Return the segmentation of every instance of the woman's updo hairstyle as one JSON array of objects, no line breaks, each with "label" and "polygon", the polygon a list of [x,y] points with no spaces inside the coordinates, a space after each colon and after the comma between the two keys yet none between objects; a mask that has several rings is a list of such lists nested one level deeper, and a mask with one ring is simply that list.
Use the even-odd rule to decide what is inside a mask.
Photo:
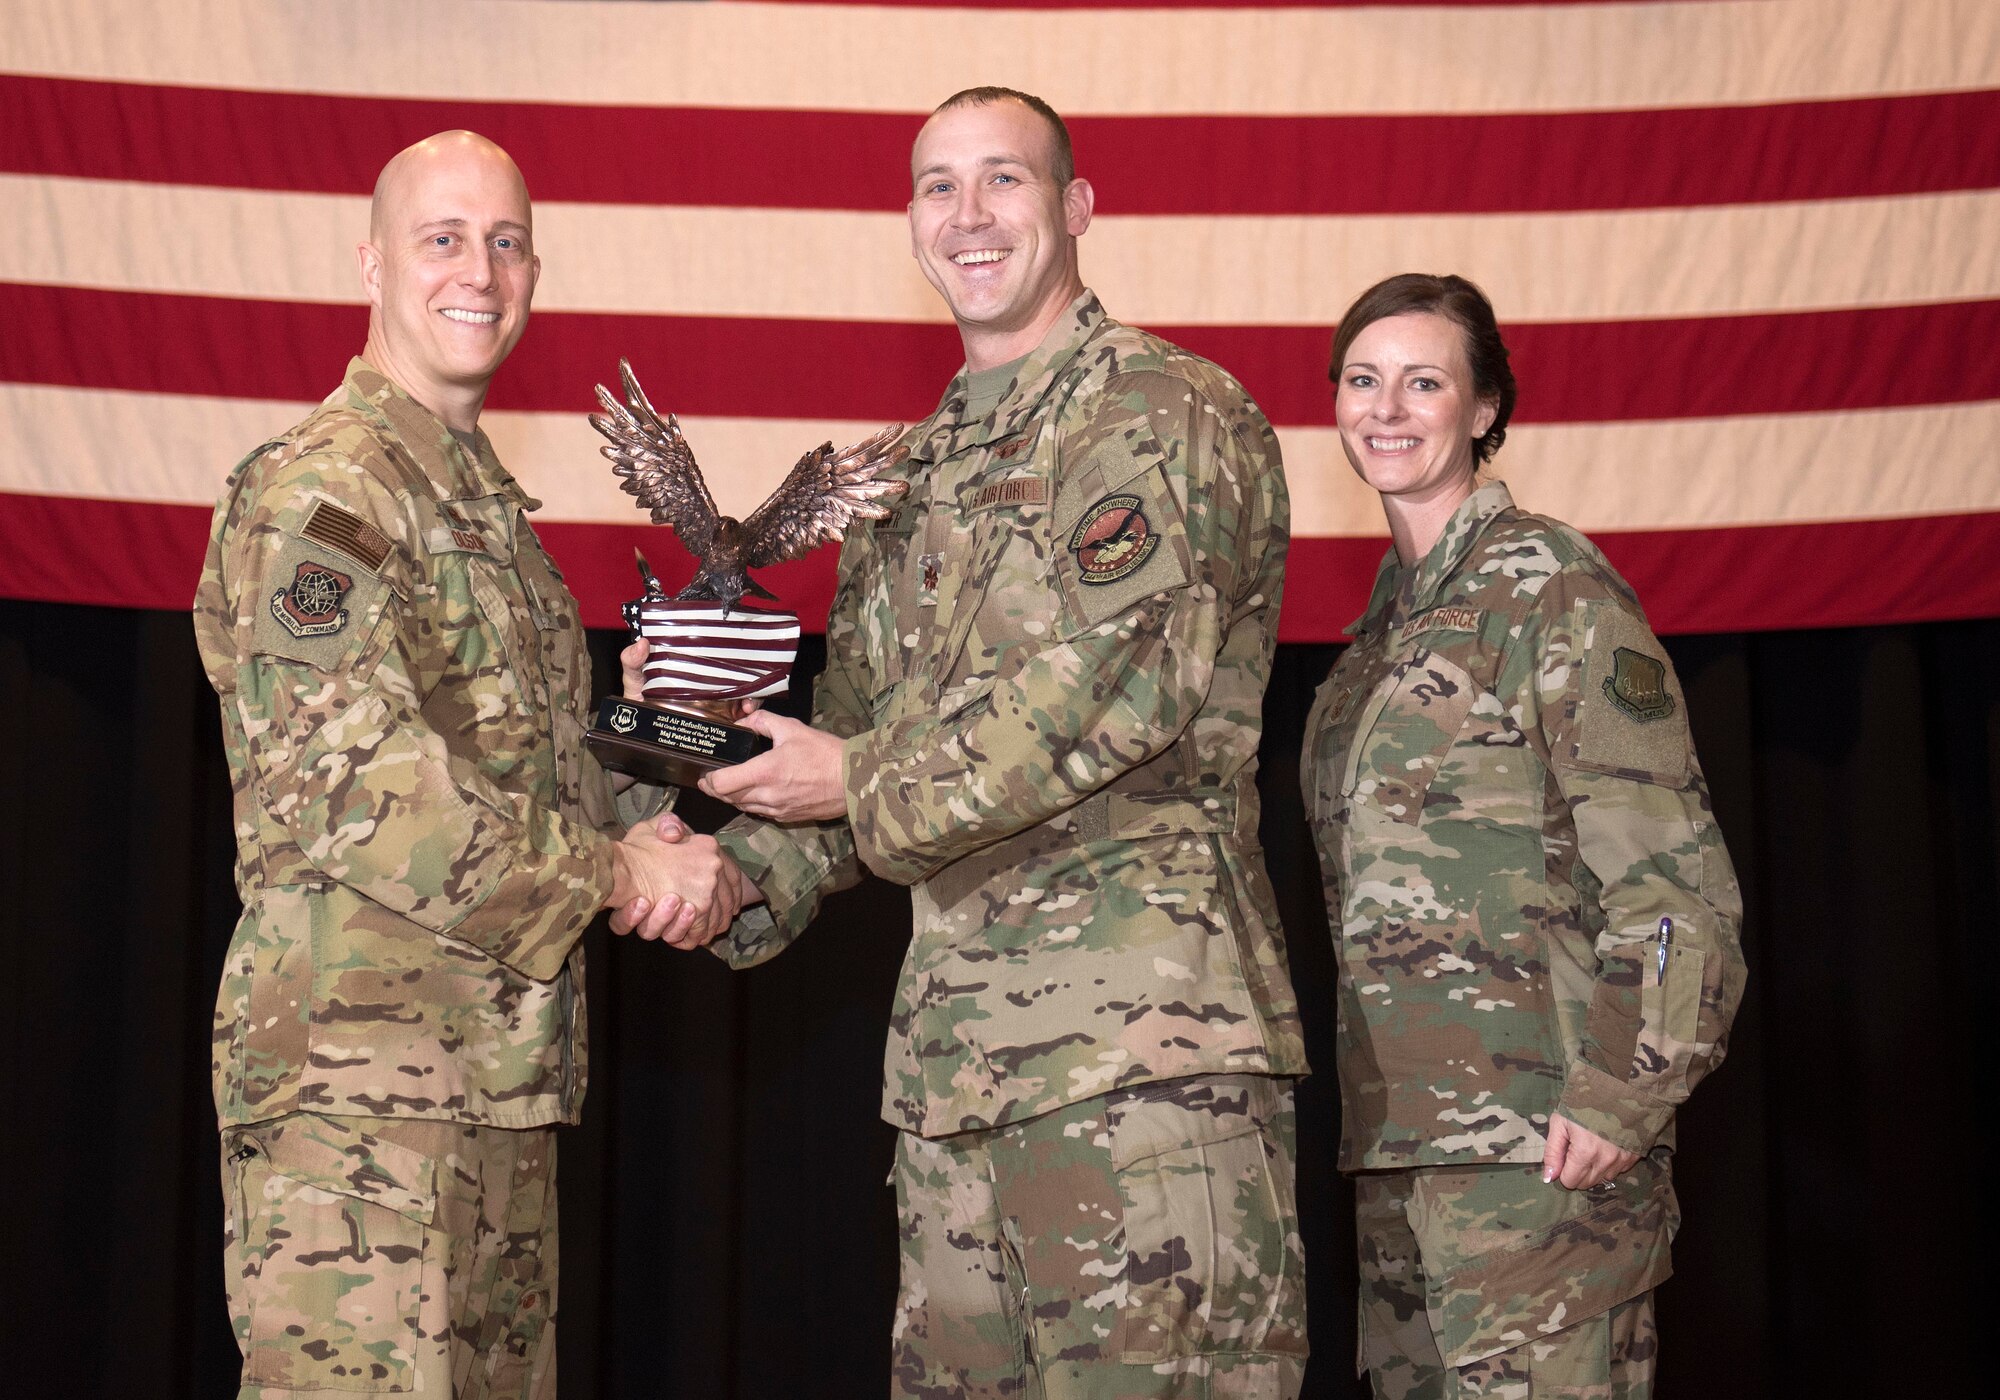
[{"label": "woman's updo hairstyle", "polygon": [[1474,283],[1460,276],[1405,273],[1383,280],[1362,293],[1341,318],[1334,339],[1328,378],[1338,387],[1346,352],[1360,332],[1376,321],[1404,314],[1429,313],[1444,316],[1461,329],[1476,396],[1481,401],[1498,403],[1492,426],[1474,444],[1476,462],[1486,464],[1501,447],[1517,396],[1516,383],[1490,301]]}]

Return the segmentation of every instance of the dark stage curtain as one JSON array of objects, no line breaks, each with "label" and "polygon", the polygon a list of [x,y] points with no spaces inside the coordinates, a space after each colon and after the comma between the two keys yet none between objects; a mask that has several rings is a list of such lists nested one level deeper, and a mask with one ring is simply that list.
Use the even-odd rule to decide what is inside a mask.
[{"label": "dark stage curtain", "polygon": [[[1875,629],[1673,639],[1721,822],[1746,883],[1751,982],[1728,1062],[1682,1116],[1680,1272],[1662,1291],[1664,1396],[1959,1394],[1969,1388],[1982,1216],[1957,1187],[1977,1175],[1971,1020],[1986,998],[2000,889],[1995,812],[2000,776],[2000,620]],[[0,601],[8,1075],[16,1100],[7,1146],[6,1392],[16,1395],[214,1397],[232,1393],[237,1358],[225,1319],[207,1040],[212,995],[234,916],[228,788],[215,712],[184,616]],[[765,968],[733,975],[712,959],[592,935],[593,1078],[583,1126],[562,1137],[562,1394],[588,1397],[875,1397],[885,1394],[894,1266],[889,1129],[876,1118],[881,1045],[909,917],[903,891],[873,882],[834,901],[803,942]],[[1304,714],[1334,647],[1283,649],[1267,703],[1264,831],[1319,1074],[1301,1088],[1301,1198],[1311,1267],[1312,1396],[1355,1396],[1350,1192],[1329,1166],[1336,1137],[1330,951],[1294,776]],[[603,669],[617,639],[595,638]]]}]

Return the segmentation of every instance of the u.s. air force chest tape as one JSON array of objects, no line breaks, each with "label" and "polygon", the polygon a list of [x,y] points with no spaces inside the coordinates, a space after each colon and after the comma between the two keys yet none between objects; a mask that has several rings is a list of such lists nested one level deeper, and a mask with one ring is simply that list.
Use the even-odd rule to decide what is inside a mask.
[{"label": "u.s. air force chest tape", "polygon": [[253,611],[252,649],[255,653],[302,662],[330,671],[350,660],[373,630],[391,589],[381,575],[391,549],[388,539],[371,522],[323,498],[309,507],[297,531],[285,531],[263,574]]},{"label": "u.s. air force chest tape", "polygon": [[1613,600],[1584,604],[1577,634],[1566,741],[1555,757],[1571,766],[1639,779],[1678,788],[1688,780],[1690,749],[1684,696],[1677,677],[1658,639],[1636,614]]},{"label": "u.s. air force chest tape", "polygon": [[1183,514],[1158,463],[1145,465],[1135,472],[1128,458],[1121,479],[1106,483],[1107,473],[1094,469],[1062,485],[1053,514],[1052,544],[1067,606],[1085,623],[1097,625],[1152,595],[1186,586],[1191,576]]}]

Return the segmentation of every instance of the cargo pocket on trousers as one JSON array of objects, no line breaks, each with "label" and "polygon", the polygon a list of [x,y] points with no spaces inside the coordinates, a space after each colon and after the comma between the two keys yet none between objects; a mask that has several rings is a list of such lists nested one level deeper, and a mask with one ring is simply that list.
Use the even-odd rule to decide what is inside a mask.
[{"label": "cargo pocket on trousers", "polygon": [[418,1357],[429,1333],[442,1345],[446,1303],[441,1280],[430,1279],[425,1237],[435,1212],[434,1165],[428,1158],[344,1123],[311,1115],[297,1115],[239,1133],[240,1177],[248,1325],[243,1334],[246,1384],[368,1393],[401,1393],[416,1389]]},{"label": "cargo pocket on trousers", "polygon": [[1112,1134],[1112,1153],[1124,1206],[1125,1297],[1118,1311],[1116,1350],[1123,1363],[1150,1363],[1194,1355],[1253,1353],[1305,1355],[1304,1279],[1293,1184],[1283,1169],[1269,1116],[1277,1088],[1268,1080],[1254,1080],[1251,1114],[1207,1112],[1170,1099],[1138,1099],[1126,1105]]}]

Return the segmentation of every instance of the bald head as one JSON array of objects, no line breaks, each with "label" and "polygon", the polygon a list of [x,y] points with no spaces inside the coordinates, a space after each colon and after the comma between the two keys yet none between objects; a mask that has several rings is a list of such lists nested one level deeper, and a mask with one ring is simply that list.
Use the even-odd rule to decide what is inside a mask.
[{"label": "bald head", "polygon": [[[476,171],[511,184],[524,211],[531,209],[526,186],[517,166],[505,150],[487,138],[468,130],[457,130],[435,134],[400,151],[380,170],[371,201],[370,240],[379,246],[390,232],[407,226],[412,202],[421,203],[420,192],[441,176],[455,176]],[[523,221],[531,225],[531,213]]]},{"label": "bald head", "polygon": [[522,174],[504,150],[475,132],[453,131],[432,136],[400,152],[382,169],[373,194],[369,239],[357,249],[362,282],[372,307],[364,358],[456,429],[469,429],[477,418],[489,382],[525,328],[540,264],[533,247],[531,206]]}]

